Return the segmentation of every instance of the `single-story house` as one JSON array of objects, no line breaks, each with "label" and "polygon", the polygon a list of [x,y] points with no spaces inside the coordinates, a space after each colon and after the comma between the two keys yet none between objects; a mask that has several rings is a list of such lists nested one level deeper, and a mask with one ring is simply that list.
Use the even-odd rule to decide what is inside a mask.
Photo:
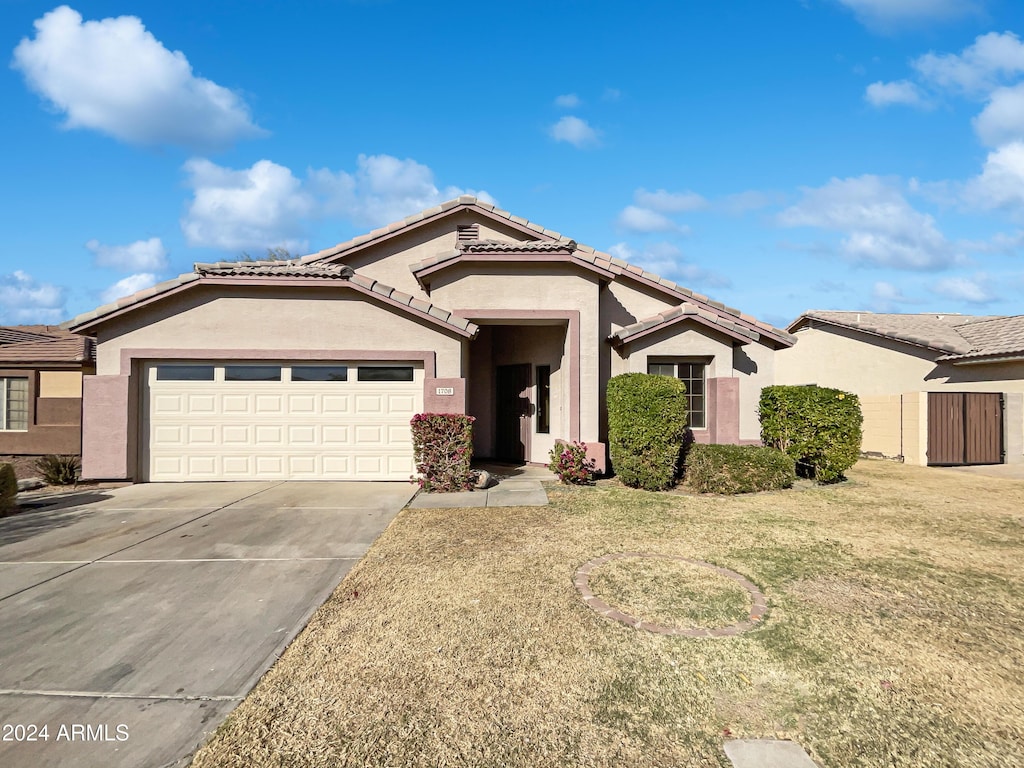
[{"label": "single-story house", "polygon": [[85,385],[83,475],[88,478],[164,481],[256,478],[406,480],[414,473],[409,421],[418,412],[468,413],[474,417],[475,456],[507,461],[545,463],[556,440],[582,440],[602,468],[608,456],[604,395],[607,379],[622,372],[651,372],[684,378],[690,391],[691,421],[697,440],[732,443],[759,442],[757,403],[762,386],[774,383],[774,353],[794,343],[789,334],[746,314],[477,199],[463,196],[325,250],[294,260],[195,264],[194,271],[75,318],[67,327],[97,340],[97,372]]},{"label": "single-story house", "polygon": [[16,455],[79,454],[81,449],[81,424],[83,376],[95,371],[93,340],[54,326],[29,325],[25,326],[0,326],[0,455]]},{"label": "single-story house", "polygon": [[1024,316],[975,316],[956,314],[895,314],[848,311],[807,311],[788,327],[799,342],[776,357],[776,379],[779,384],[814,384],[839,388],[860,395],[864,417],[863,451],[920,465],[962,465],[1024,462]]}]

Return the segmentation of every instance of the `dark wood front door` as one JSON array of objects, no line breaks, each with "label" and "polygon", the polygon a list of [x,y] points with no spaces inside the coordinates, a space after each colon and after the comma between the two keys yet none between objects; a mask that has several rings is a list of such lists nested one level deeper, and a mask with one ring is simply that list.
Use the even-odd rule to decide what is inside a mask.
[{"label": "dark wood front door", "polygon": [[529,453],[532,404],[530,399],[531,389],[531,365],[527,364],[497,366],[496,370],[495,431],[495,459],[513,462],[525,462]]},{"label": "dark wood front door", "polygon": [[928,393],[928,464],[949,466],[1003,463],[1003,432],[1002,428],[1003,408],[1002,394],[996,393],[933,393]]}]

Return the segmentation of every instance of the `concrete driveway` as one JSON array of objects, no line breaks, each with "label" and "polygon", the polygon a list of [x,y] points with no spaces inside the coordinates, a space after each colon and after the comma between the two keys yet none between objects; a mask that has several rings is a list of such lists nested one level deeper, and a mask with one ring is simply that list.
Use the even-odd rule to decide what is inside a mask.
[{"label": "concrete driveway", "polygon": [[181,764],[240,701],[415,492],[407,483],[285,483],[145,484],[94,493],[76,507],[31,512],[0,520],[0,763],[9,768],[62,766],[147,767]]}]

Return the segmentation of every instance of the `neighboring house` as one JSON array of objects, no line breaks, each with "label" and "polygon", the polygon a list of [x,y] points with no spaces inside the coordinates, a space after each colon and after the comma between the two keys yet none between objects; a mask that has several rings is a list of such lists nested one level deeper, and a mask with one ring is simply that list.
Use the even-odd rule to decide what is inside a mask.
[{"label": "neighboring house", "polygon": [[783,384],[816,384],[844,389],[859,394],[865,419],[863,451],[901,459],[913,464],[952,465],[1024,462],[1024,315],[1004,317],[949,314],[888,314],[848,311],[810,311],[802,315],[788,327],[799,342],[776,357],[776,380]]},{"label": "neighboring house", "polygon": [[545,464],[556,440],[582,440],[603,468],[606,460],[605,385],[611,376],[628,371],[673,374],[687,380],[696,438],[706,442],[759,442],[757,403],[761,387],[774,383],[774,352],[793,343],[788,333],[472,197],[462,197],[333,247],[297,260],[196,264],[194,271],[73,319],[70,329],[97,337],[97,374],[85,383],[84,476],[159,481],[249,478],[407,479],[414,474],[409,419],[418,412],[468,413],[474,417],[475,456]]},{"label": "neighboring house", "polygon": [[94,373],[93,340],[53,326],[0,326],[0,455],[79,454],[81,449],[81,426],[83,375]]}]

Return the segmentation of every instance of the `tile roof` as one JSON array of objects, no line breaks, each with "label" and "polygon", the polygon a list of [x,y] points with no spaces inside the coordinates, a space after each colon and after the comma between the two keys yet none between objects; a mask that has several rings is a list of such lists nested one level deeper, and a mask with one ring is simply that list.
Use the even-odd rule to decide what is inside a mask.
[{"label": "tile roof", "polygon": [[0,328],[0,363],[79,363],[90,364],[94,362],[94,340],[88,337],[84,337],[53,326],[8,326]]},{"label": "tile roof", "polygon": [[716,313],[691,303],[685,302],[680,305],[626,326],[610,335],[609,339],[613,344],[620,345],[665,326],[687,319],[691,319],[711,327],[716,327],[734,337],[741,337],[746,340],[755,341],[760,340],[760,334],[748,327],[728,320],[720,313]]},{"label": "tile roof", "polygon": [[937,360],[958,360],[1024,352],[1024,315],[1012,316],[977,316],[957,314],[907,314],[846,311],[808,311],[790,325],[792,331],[809,321],[826,323],[900,341],[943,353]]},{"label": "tile roof", "polygon": [[956,327],[958,331],[972,346],[972,351],[964,354],[942,356],[939,360],[962,360],[975,359],[980,357],[1024,354],[1024,315],[975,320]]},{"label": "tile roof", "polygon": [[[718,310],[738,318],[741,324],[748,324],[760,334],[786,346],[794,344],[796,339],[789,333],[677,284],[589,246],[568,240],[560,233],[503,210],[469,195],[463,195],[350,240],[312,254],[301,257],[300,261],[307,263],[332,259],[408,228],[429,220],[460,207],[475,207],[494,217],[504,219],[539,238],[575,244],[573,256],[599,268],[649,284],[682,300],[704,305],[713,311]],[[411,268],[416,272],[457,257],[459,251],[425,260]]]},{"label": "tile roof", "polygon": [[572,240],[524,241],[518,241],[514,242],[490,239],[480,240],[460,241],[457,245],[458,251],[469,253],[491,253],[550,252],[560,253],[565,252],[570,253],[576,250],[578,244]]},{"label": "tile roof", "polygon": [[298,260],[253,261],[200,263],[194,264],[194,271],[201,276],[285,276],[340,279],[349,280],[354,274],[354,270],[349,266],[330,263],[303,263]]},{"label": "tile roof", "polygon": [[434,322],[451,327],[464,335],[475,336],[479,328],[475,324],[435,305],[415,298],[389,286],[357,273],[348,265],[303,263],[299,260],[276,261],[196,263],[193,271],[75,317],[65,325],[69,328],[81,327],[126,308],[175,290],[190,283],[200,283],[205,279],[224,279],[271,278],[268,282],[282,278],[293,278],[319,280],[341,280],[355,286],[365,293],[373,293],[390,302],[407,308],[414,313],[427,316]]}]

